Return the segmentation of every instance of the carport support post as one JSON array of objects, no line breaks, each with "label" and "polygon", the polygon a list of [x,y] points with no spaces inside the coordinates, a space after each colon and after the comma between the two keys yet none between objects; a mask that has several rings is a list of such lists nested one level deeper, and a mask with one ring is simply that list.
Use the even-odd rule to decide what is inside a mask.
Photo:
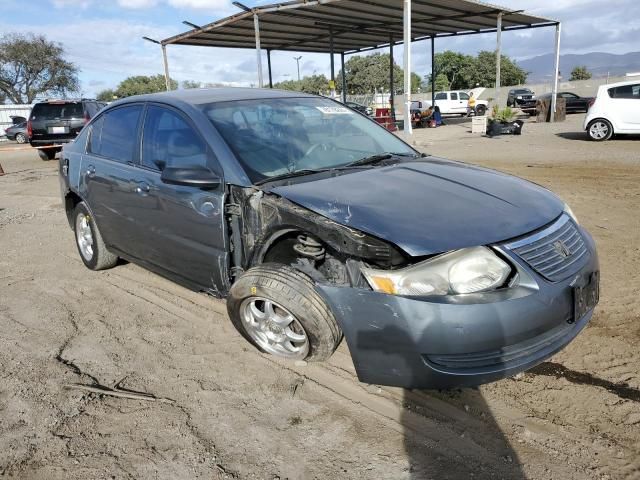
[{"label": "carport support post", "polygon": [[335,72],[334,41],[333,31],[333,27],[329,25],[330,45],[330,55],[331,59],[330,63],[331,69],[331,98],[336,98]]},{"label": "carport support post", "polygon": [[273,87],[272,71],[271,58],[271,50],[267,48],[267,56],[268,68],[269,88],[272,89]]},{"label": "carport support post", "polygon": [[395,81],[394,74],[394,68],[395,64],[394,55],[394,42],[393,37],[394,36],[390,35],[390,115],[391,121],[395,126],[395,90],[394,85]]},{"label": "carport support post", "polygon": [[435,107],[436,82],[435,75],[435,38],[433,35],[430,40],[431,42],[431,78],[432,100],[432,106]]},{"label": "carport support post", "polygon": [[343,103],[346,103],[347,99],[347,83],[346,79],[345,62],[345,54],[343,51],[341,54],[341,66],[342,76],[341,80],[342,86],[342,99]]},{"label": "carport support post", "polygon": [[561,25],[559,22],[556,26],[555,47],[555,61],[554,76],[551,99],[550,114],[550,121],[555,123],[556,115],[557,103],[557,99],[559,76],[560,47],[561,33]]},{"label": "carport support post", "polygon": [[497,36],[496,59],[496,72],[495,95],[495,103],[499,105],[499,98],[501,90],[501,65],[502,33],[502,22],[503,14],[504,13],[500,12],[497,17]]},{"label": "carport support post", "polygon": [[166,91],[170,91],[171,89],[169,71],[167,54],[166,49],[166,45],[162,44],[161,46],[162,50],[164,66],[165,81]]},{"label": "carport support post", "polygon": [[410,136],[413,134],[411,120],[411,35],[412,30],[411,25],[411,0],[404,0],[404,94],[405,98],[404,113],[404,131],[406,136]]},{"label": "carport support post", "polygon": [[262,60],[262,56],[260,38],[260,33],[259,18],[257,14],[254,14],[254,26],[255,34],[256,54],[257,58],[258,80],[258,84],[259,88],[263,88],[263,83]]}]

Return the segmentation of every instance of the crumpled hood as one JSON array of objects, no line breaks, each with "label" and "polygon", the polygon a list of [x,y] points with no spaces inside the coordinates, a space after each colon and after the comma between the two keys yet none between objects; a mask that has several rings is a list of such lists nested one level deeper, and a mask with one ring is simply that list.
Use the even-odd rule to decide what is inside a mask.
[{"label": "crumpled hood", "polygon": [[528,233],[549,223],[562,213],[565,204],[548,190],[519,178],[466,164],[430,157],[424,160],[408,162],[345,174],[340,176],[272,188],[272,192],[343,225],[351,227],[395,244],[411,256],[423,256],[461,248],[496,243]]}]

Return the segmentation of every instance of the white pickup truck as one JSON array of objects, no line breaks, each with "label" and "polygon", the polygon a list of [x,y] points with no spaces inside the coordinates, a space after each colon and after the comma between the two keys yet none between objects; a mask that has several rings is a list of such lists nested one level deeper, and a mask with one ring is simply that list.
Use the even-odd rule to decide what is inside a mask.
[{"label": "white pickup truck", "polygon": [[[435,105],[439,107],[441,114],[455,114],[466,115],[470,96],[468,92],[462,91],[446,91],[444,92],[437,92],[435,96]],[[475,115],[480,116],[485,115],[488,109],[488,102],[485,100],[480,100],[476,98]]]}]

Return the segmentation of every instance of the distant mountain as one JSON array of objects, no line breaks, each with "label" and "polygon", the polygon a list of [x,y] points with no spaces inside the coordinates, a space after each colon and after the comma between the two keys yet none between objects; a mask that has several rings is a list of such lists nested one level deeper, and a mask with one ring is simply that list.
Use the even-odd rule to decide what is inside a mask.
[{"label": "distant mountain", "polygon": [[[574,67],[585,65],[594,77],[606,77],[608,73],[612,76],[619,76],[627,73],[640,71],[640,52],[634,52],[623,54],[615,54],[596,52],[584,54],[566,54],[560,56],[560,69],[563,80],[568,80]],[[519,66],[530,73],[527,83],[540,83],[548,81],[553,74],[554,54],[547,54],[516,62]]]}]

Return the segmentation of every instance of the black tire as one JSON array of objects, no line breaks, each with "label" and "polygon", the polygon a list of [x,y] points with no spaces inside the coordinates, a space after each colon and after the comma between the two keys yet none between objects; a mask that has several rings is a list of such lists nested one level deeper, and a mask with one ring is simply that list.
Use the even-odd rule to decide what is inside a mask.
[{"label": "black tire", "polygon": [[614,133],[613,125],[606,119],[598,118],[589,123],[587,130],[588,135],[590,140],[598,142],[603,141],[610,140]]},{"label": "black tire", "polygon": [[55,148],[46,148],[44,149],[38,149],[38,155],[40,156],[41,160],[46,161],[54,160],[56,156],[56,155],[59,150]]},{"label": "black tire", "polygon": [[27,140],[26,136],[22,133],[18,133],[15,137],[15,141],[19,144],[23,144],[27,142]]},{"label": "black tire", "polygon": [[265,264],[253,268],[244,273],[232,286],[227,302],[227,309],[232,322],[239,333],[259,350],[264,351],[246,331],[241,318],[241,306],[245,300],[254,297],[259,297],[271,300],[283,306],[296,318],[303,328],[309,340],[309,351],[304,361],[323,361],[330,358],[342,339],[342,333],[328,305],[316,290],[314,285],[310,278],[299,271],[287,266],[279,264]]},{"label": "black tire", "polygon": [[[118,257],[112,253],[107,249],[93,217],[84,202],[80,202],[75,208],[73,214],[73,226],[75,241],[80,257],[87,268],[96,271],[112,268],[117,264]],[[79,216],[85,217],[88,223],[92,237],[92,254],[90,258],[86,258],[81,249],[78,234]]]},{"label": "black tire", "polygon": [[483,105],[478,105],[477,107],[476,105],[475,112],[476,116],[484,116],[486,113],[487,108]]}]

